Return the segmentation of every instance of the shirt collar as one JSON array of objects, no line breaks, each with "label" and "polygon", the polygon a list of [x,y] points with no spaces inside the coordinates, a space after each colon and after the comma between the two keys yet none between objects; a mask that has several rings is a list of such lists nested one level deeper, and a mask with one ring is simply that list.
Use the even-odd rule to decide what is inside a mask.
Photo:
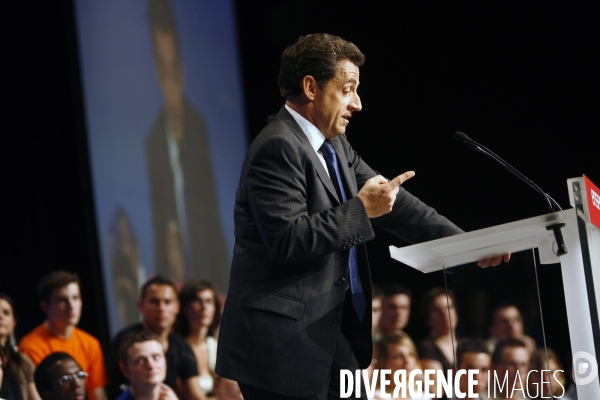
[{"label": "shirt collar", "polygon": [[315,125],[314,125],[286,104],[285,107],[295,120],[301,128],[307,137],[310,143],[313,148],[317,153],[323,144],[326,138]]}]

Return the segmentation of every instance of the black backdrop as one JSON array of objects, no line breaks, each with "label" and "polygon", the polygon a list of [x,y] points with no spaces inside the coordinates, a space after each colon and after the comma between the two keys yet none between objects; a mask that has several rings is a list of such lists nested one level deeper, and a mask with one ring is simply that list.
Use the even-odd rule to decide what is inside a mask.
[{"label": "black backdrop", "polygon": [[[347,136],[364,159],[389,178],[412,168],[418,173],[405,187],[465,229],[472,230],[545,213],[542,198],[488,159],[467,150],[452,138],[453,131],[460,129],[499,154],[543,188],[564,207],[568,207],[566,179],[584,174],[599,184],[598,152],[599,120],[598,7],[549,2],[532,6],[521,2],[432,2],[274,1],[250,2],[241,0],[236,3],[249,135],[251,140],[265,124],[267,115],[276,112],[282,103],[276,84],[279,57],[285,46],[309,31],[334,33],[356,43],[368,58],[362,70],[360,92],[364,110],[352,118]],[[80,326],[108,342],[98,258],[81,99],[72,4],[66,0],[5,5],[2,41],[5,102],[1,145],[2,197],[0,256],[0,289],[16,298],[20,336],[42,321],[35,294],[35,283],[47,271],[61,267],[81,273],[85,309]],[[541,267],[540,284],[546,322],[554,327],[547,332],[549,343],[564,358],[570,354],[559,265]],[[397,280],[410,283],[416,294],[440,282],[440,275],[425,276],[389,260],[387,245],[404,243],[378,230],[376,240],[368,245],[375,282]],[[526,318],[535,318],[535,288],[513,280],[523,266],[518,255],[514,264],[494,270],[497,286],[489,288],[490,302],[511,293],[525,308]],[[463,293],[462,309],[469,309],[469,293]],[[410,327],[418,336],[424,329],[413,322]]]}]

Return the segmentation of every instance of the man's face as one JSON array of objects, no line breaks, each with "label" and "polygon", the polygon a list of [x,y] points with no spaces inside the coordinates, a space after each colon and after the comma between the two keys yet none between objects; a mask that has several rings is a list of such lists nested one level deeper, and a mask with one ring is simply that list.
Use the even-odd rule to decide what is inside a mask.
[{"label": "man's face", "polygon": [[139,303],[139,307],[140,311],[143,315],[143,321],[145,326],[154,333],[159,334],[164,330],[170,330],[174,323],[176,316],[179,311],[179,303],[174,288],[168,285],[162,285],[154,284],[147,287],[144,298]]},{"label": "man's face", "polygon": [[[86,397],[86,386],[85,379],[75,378],[73,376],[82,371],[79,365],[73,359],[63,359],[52,365],[49,369],[49,376],[52,383],[52,391],[50,397],[46,392],[43,397],[44,399],[61,400],[84,400]],[[69,379],[60,378],[65,376],[70,376]],[[59,380],[64,381],[60,384]]]},{"label": "man's face", "polygon": [[437,295],[431,302],[429,309],[428,323],[435,335],[439,335],[444,334],[450,331],[451,327],[456,328],[458,317],[453,302],[452,298],[445,295]]},{"label": "man's face", "polygon": [[158,78],[161,88],[166,111],[176,135],[183,126],[184,110],[183,85],[183,71],[179,56],[174,33],[158,29],[153,32],[154,37],[155,55],[155,64]]},{"label": "man's face", "polygon": [[396,294],[394,295],[386,296],[383,301],[382,313],[380,323],[382,331],[387,334],[392,332],[404,329],[408,323],[410,315],[411,299],[407,294]]},{"label": "man's face", "polygon": [[359,84],[359,68],[349,60],[343,60],[338,63],[338,68],[334,77],[327,82],[323,88],[316,86],[313,104],[314,108],[312,114],[313,122],[326,138],[331,139],[344,134],[352,113],[362,109],[361,101],[357,93],[357,89]]},{"label": "man's face", "polygon": [[47,314],[48,320],[52,325],[63,328],[69,326],[74,326],[78,324],[81,316],[82,302],[79,285],[76,283],[71,283],[63,287],[54,290],[54,291],[50,297],[50,303],[42,302],[42,309]]},{"label": "man's face", "polygon": [[166,361],[163,346],[155,340],[149,340],[144,342],[134,343],[127,351],[127,364],[123,371],[124,375],[128,378],[132,385],[136,387],[152,387],[161,384],[164,380],[166,376]]},{"label": "man's face", "polygon": [[515,382],[516,375],[518,370],[523,385],[525,386],[527,377],[529,361],[529,351],[524,347],[508,347],[503,350],[502,356],[498,364],[493,366],[500,382],[504,379],[505,373],[508,377],[508,387],[512,389],[514,383],[516,388],[520,388],[520,384]]},{"label": "man's face", "polygon": [[491,329],[491,333],[499,342],[508,338],[519,338],[523,336],[523,324],[522,317],[518,309],[511,305],[510,307],[502,308],[496,311]]},{"label": "man's face", "polygon": [[[477,394],[485,392],[488,384],[488,374],[491,364],[491,356],[486,353],[468,352],[463,354],[462,360],[459,369],[475,369],[480,370],[478,374],[473,378],[479,382],[473,388],[473,393]],[[462,375],[460,381],[460,387],[462,392],[468,392],[468,375]]]}]

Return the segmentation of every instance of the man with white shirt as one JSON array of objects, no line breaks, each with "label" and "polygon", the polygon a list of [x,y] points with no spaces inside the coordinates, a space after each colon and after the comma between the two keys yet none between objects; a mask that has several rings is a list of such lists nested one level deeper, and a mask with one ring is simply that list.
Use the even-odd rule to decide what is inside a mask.
[{"label": "man with white shirt", "polygon": [[[411,170],[389,181],[372,170],[351,147],[344,133],[353,113],[361,110],[362,106],[357,90],[359,83],[359,69],[365,57],[355,45],[336,36],[325,34],[312,34],[300,38],[283,52],[278,85],[286,103],[251,144],[242,169],[234,210],[236,239],[228,293],[220,330],[216,371],[218,375],[237,381],[245,399],[313,399],[340,398],[340,369],[365,369],[372,361],[371,285],[365,242],[374,238],[373,225],[379,226],[410,242],[420,242],[460,233],[460,229],[399,186],[414,175]],[[500,263],[501,257],[480,262],[484,266]]]}]

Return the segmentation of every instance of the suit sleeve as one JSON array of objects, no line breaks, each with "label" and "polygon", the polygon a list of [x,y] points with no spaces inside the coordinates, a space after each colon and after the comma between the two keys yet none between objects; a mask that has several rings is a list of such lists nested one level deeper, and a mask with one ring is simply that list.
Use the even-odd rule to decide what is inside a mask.
[{"label": "suit sleeve", "polygon": [[[334,206],[325,193],[313,193],[321,182],[308,184],[307,179],[318,179],[311,169],[315,169],[304,149],[291,141],[295,140],[280,136],[275,136],[264,142],[256,151],[250,162],[246,178],[246,192],[251,210],[263,243],[267,246],[271,259],[277,262],[295,262],[315,258],[346,249],[344,243],[347,238],[360,237],[362,242],[374,238],[372,228],[361,200],[356,197],[340,205]],[[309,213],[309,202],[318,211]]]},{"label": "suit sleeve", "polygon": [[[418,243],[462,233],[463,231],[446,218],[438,214],[434,208],[428,206],[402,187],[400,187],[392,211],[378,218],[370,219],[373,225],[384,229],[410,243]],[[343,142],[347,157],[354,167],[359,191],[366,181],[377,174],[358,156],[344,137]]]}]

